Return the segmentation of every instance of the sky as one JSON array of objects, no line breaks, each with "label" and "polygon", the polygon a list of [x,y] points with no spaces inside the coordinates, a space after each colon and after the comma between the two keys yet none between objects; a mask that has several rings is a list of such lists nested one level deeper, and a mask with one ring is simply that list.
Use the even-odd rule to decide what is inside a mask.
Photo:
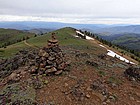
[{"label": "sky", "polygon": [[0,0],[0,21],[38,21],[57,22],[71,23],[98,24],[140,24],[140,0]]}]

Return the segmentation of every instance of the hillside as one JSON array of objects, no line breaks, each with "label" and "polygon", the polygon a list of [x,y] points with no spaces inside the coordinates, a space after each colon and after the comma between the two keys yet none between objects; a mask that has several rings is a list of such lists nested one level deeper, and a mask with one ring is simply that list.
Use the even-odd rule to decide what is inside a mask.
[{"label": "hillside", "polygon": [[17,30],[13,29],[2,29],[1,27],[0,32],[0,47],[6,46],[11,44],[16,43],[29,38],[34,36],[34,34],[29,33]]},{"label": "hillside", "polygon": [[103,35],[99,35],[100,37],[106,40],[110,41],[115,44],[126,47],[127,48],[133,50],[140,51],[140,34],[130,33],[121,33],[119,34],[114,34],[109,36]]},{"label": "hillside", "polygon": [[117,38],[112,40],[112,42],[119,45],[124,46],[128,48],[133,50],[140,51],[140,33],[139,35],[133,34],[123,34],[123,35]]},{"label": "hillside", "polygon": [[[80,32],[74,28],[66,27],[47,34],[42,36],[33,37],[27,40],[11,45],[7,46],[7,48],[0,48],[0,54],[2,58],[9,58],[7,59],[0,59],[0,104],[27,105],[45,105],[43,104],[50,105],[124,105],[126,104],[137,105],[140,103],[139,96],[140,98],[139,73],[139,65],[133,65],[120,60],[116,57],[112,57],[108,55],[107,49],[113,50],[115,52],[119,54],[116,50],[105,45],[104,45],[95,39],[90,38],[84,39],[77,37],[77,31],[80,35]],[[54,32],[56,33],[56,40],[49,40]],[[58,75],[55,73],[58,69],[62,72]],[[137,62],[127,56],[127,59],[131,60],[137,64]],[[57,38],[59,42],[59,47],[57,44]],[[128,68],[133,66],[135,68]],[[47,44],[47,39],[49,41]],[[52,43],[50,46],[50,42]],[[53,47],[49,47],[53,45]]]}]

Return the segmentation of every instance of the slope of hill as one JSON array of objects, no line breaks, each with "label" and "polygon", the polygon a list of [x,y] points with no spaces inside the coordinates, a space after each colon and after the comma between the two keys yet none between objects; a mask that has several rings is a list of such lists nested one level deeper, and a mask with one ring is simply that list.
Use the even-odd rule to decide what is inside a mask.
[{"label": "slope of hill", "polygon": [[140,33],[139,36],[134,34],[123,34],[123,36],[121,36],[111,41],[114,43],[119,45],[124,46],[130,49],[140,51]]},{"label": "slope of hill", "polygon": [[6,46],[11,44],[16,43],[28,38],[32,37],[34,34],[29,33],[17,30],[13,29],[0,29],[0,46],[3,47],[1,46]]},{"label": "slope of hill", "polygon": [[[43,105],[45,104],[52,105],[56,104],[61,105],[105,105],[107,104],[112,105],[126,105],[124,104],[139,105],[140,89],[139,82],[139,77],[137,78],[132,76],[132,81],[126,78],[127,71],[124,76],[124,71],[131,65],[122,61],[118,60],[117,58],[108,56],[107,53],[106,47],[101,47],[100,45],[101,43],[96,40],[87,40],[76,37],[76,29],[72,28],[64,28],[54,31],[58,40],[59,40],[60,45],[64,58],[64,59],[57,61],[61,63],[61,60],[69,65],[67,69],[57,76],[53,74],[51,75],[44,74],[44,69],[42,62],[47,64],[45,59],[46,53],[43,53],[44,56],[40,56],[40,48],[47,46],[47,40],[50,39],[50,35],[51,33],[41,36],[34,37],[27,40],[25,44],[25,41],[24,41],[11,45],[4,49],[0,48],[1,53],[0,54],[4,57],[12,56],[12,58],[6,59],[0,59],[0,103],[1,105],[5,104],[9,104],[18,105],[22,103],[24,105],[37,105],[35,104]],[[43,74],[39,73],[40,72],[34,73],[32,72],[34,67],[38,67],[36,66],[42,67],[39,71],[43,70]],[[14,56],[14,54],[23,49],[31,48],[33,49],[23,50]],[[50,71],[49,66],[45,66],[45,70]],[[54,58],[48,58],[52,63]],[[60,64],[57,64],[57,66],[64,67]],[[49,57],[55,53],[51,52]],[[39,61],[40,65],[37,65]],[[54,67],[56,65],[50,65]],[[59,56],[56,57],[59,58]]]},{"label": "slope of hill", "polygon": [[99,35],[100,37],[106,40],[111,41],[111,42],[121,46],[123,46],[129,49],[133,50],[140,51],[140,34],[130,33],[119,33],[121,34],[108,35],[110,36],[103,35]]}]

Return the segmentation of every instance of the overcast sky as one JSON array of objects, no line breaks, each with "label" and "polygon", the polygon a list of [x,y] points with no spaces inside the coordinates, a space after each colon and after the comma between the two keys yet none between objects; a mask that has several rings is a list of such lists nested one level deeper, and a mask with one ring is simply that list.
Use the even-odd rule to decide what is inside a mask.
[{"label": "overcast sky", "polygon": [[85,23],[104,24],[140,24],[140,0],[0,0],[0,21],[42,21],[57,22],[76,23]]}]

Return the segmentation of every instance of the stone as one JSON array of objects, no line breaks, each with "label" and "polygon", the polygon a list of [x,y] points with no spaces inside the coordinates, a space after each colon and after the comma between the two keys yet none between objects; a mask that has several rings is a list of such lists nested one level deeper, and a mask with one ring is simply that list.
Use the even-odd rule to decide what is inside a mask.
[{"label": "stone", "polygon": [[42,62],[40,65],[40,68],[44,68],[45,66]]},{"label": "stone", "polygon": [[62,64],[58,65],[58,69],[64,70],[65,66],[65,65],[64,61]]},{"label": "stone", "polygon": [[60,64],[64,62],[63,61],[62,59],[56,59],[57,66],[58,65]]},{"label": "stone", "polygon": [[58,75],[62,73],[64,71],[60,70],[58,71],[56,71],[55,74]]},{"label": "stone", "polygon": [[31,69],[30,73],[35,73],[37,71],[35,69]]},{"label": "stone", "polygon": [[56,40],[50,39],[52,40],[48,40],[48,44],[49,43],[53,44],[58,43],[58,40],[54,39]]},{"label": "stone", "polygon": [[66,65],[70,65],[71,61],[70,60],[65,63]]},{"label": "stone", "polygon": [[56,59],[54,58],[56,57],[50,56],[49,55],[48,60],[52,61]]},{"label": "stone", "polygon": [[13,80],[17,75],[16,73],[12,73],[9,77],[9,80]]},{"label": "stone", "polygon": [[41,59],[43,61],[47,60],[46,59],[46,57],[42,56]]},{"label": "stone", "polygon": [[88,86],[87,91],[91,91],[93,90],[89,87]]},{"label": "stone", "polygon": [[114,101],[116,100],[114,96],[109,96],[109,100],[110,99]]},{"label": "stone", "polygon": [[49,69],[53,66],[47,66],[44,68]]},{"label": "stone", "polygon": [[40,68],[41,71],[45,71],[47,69],[43,68]]},{"label": "stone", "polygon": [[38,55],[41,56],[42,56],[44,52],[41,48]]},{"label": "stone", "polygon": [[66,82],[64,86],[67,87],[68,85]]},{"label": "stone", "polygon": [[101,103],[104,105],[107,105],[107,103],[105,102]]},{"label": "stone", "polygon": [[55,72],[56,71],[58,70],[54,67],[52,67],[51,70]]},{"label": "stone", "polygon": [[[62,56],[61,50],[56,44],[55,47],[52,48],[53,51],[57,53],[61,56]],[[60,55],[60,53],[61,53],[61,54]]]},{"label": "stone", "polygon": [[47,63],[50,65],[54,64],[53,63],[52,61],[48,60],[47,59]]},{"label": "stone", "polygon": [[46,52],[44,52],[43,54],[43,58],[44,57],[48,58],[49,56],[50,55]]},{"label": "stone", "polygon": [[50,68],[52,69],[47,69],[45,72],[46,74],[56,72],[58,70],[54,67]]},{"label": "stone", "polygon": [[90,95],[88,94],[85,96],[88,98],[90,98]]},{"label": "stone", "polygon": [[130,96],[130,100],[134,101],[135,100],[134,97]]}]

